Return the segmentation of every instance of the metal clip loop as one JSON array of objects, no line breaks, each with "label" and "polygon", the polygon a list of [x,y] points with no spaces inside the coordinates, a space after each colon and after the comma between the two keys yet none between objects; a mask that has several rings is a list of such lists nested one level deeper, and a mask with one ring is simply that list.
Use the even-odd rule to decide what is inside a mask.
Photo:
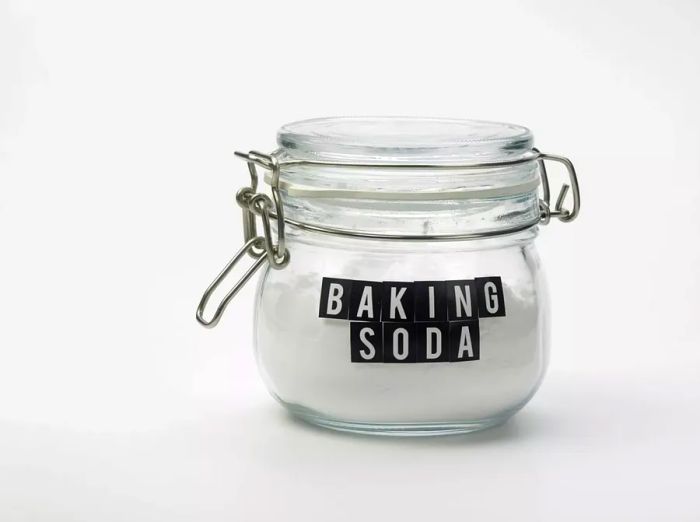
[{"label": "metal clip loop", "polygon": [[[274,203],[277,229],[277,244],[273,247],[271,239],[266,243],[271,265],[275,268],[283,268],[287,264],[289,257],[285,244],[285,229],[284,208],[279,188],[280,166],[277,157],[273,154],[265,154],[255,151],[244,153],[237,151],[233,154],[247,162],[251,174],[253,193],[247,203],[249,210],[262,218],[266,238],[270,238],[269,218],[272,214],[269,207]],[[266,196],[266,205],[254,208],[261,203],[250,204],[257,195],[253,187],[257,187],[257,174],[256,165],[271,171],[270,183],[272,200]],[[244,218],[244,232],[246,224]]]},{"label": "metal clip loop", "polygon": [[[580,209],[580,191],[577,176],[573,164],[568,158],[561,156],[542,153],[536,149],[532,149],[539,155],[537,160],[540,171],[543,191],[543,196],[540,201],[541,221],[543,225],[549,224],[551,217],[555,217],[562,222],[569,222],[574,220],[578,216]],[[559,192],[555,205],[554,210],[551,209],[551,196],[549,180],[545,163],[546,159],[563,164],[567,170],[569,179],[569,183],[564,183]],[[570,188],[572,192],[572,208],[568,209],[563,206]]]},{"label": "metal clip loop", "polygon": [[249,206],[251,213],[260,216],[262,221],[263,226],[265,250],[267,254],[268,260],[272,268],[277,269],[283,268],[288,264],[290,256],[287,249],[281,250],[279,241],[275,246],[272,241],[272,237],[270,221],[272,202],[270,198],[266,195],[261,193],[257,193],[250,199]]},{"label": "metal clip loop", "polygon": [[[279,191],[279,163],[274,156],[252,151],[247,154],[236,152],[236,155],[246,160],[251,180],[250,186],[241,188],[236,195],[236,200],[243,213],[243,225],[244,245],[228,263],[203,294],[196,312],[197,322],[208,328],[213,328],[219,321],[226,307],[232,299],[266,261],[275,269],[283,269],[289,262],[291,256],[285,246],[283,205]],[[204,317],[204,310],[213,293],[245,254],[257,259],[226,295],[217,307],[211,320],[207,321]],[[257,192],[259,177],[255,166],[260,166],[271,171],[272,175],[271,182],[273,200],[265,194]],[[271,215],[277,219],[277,244],[273,243],[271,227]],[[262,220],[263,236],[257,234],[256,217]],[[271,213],[274,204],[275,214]]]},{"label": "metal clip loop", "polygon": [[[233,298],[264,263],[268,258],[261,255],[256,255],[254,251],[254,246],[260,248],[263,241],[263,237],[254,237],[246,242],[243,247],[239,250],[205,291],[201,299],[196,312],[196,320],[206,328],[212,328],[217,325],[225,309]],[[207,321],[204,317],[204,310],[212,294],[231,271],[246,253],[258,258],[226,295],[219,304],[211,320]]]}]

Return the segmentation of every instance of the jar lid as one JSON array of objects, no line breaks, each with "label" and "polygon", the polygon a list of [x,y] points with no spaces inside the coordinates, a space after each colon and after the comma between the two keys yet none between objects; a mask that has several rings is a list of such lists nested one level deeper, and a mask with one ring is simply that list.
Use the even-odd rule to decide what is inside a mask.
[{"label": "jar lid", "polygon": [[328,117],[305,120],[286,124],[278,131],[277,141],[283,155],[292,158],[334,162],[398,163],[461,164],[512,159],[531,152],[533,145],[533,134],[525,127],[508,123],[447,118],[395,117]]},{"label": "jar lid", "polygon": [[332,117],[307,120],[286,124],[278,132],[277,139],[280,149],[275,152],[279,167],[277,180],[268,179],[278,186],[288,211],[286,215],[291,221],[326,225],[330,222],[338,228],[369,234],[377,234],[388,231],[395,235],[443,234],[476,233],[507,228],[530,226],[538,222],[540,214],[537,193],[540,181],[536,154],[533,150],[533,136],[529,129],[519,125],[484,121],[442,118],[400,117]]},{"label": "jar lid", "polygon": [[536,165],[537,155],[533,153],[533,136],[529,129],[515,124],[443,118],[397,117],[333,117],[300,121],[284,125],[276,137],[281,148],[275,153],[280,165],[279,187],[290,197],[311,198],[331,198],[394,201],[418,200],[436,201],[511,197],[536,191],[539,181]]}]

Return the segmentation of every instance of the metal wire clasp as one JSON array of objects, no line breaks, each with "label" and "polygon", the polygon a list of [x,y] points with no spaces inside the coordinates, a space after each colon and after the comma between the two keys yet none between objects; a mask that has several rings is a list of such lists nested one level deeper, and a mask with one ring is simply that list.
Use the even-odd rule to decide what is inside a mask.
[{"label": "metal wire clasp", "polygon": [[[248,153],[234,152],[237,157],[244,159],[247,163],[251,178],[251,186],[240,189],[236,196],[237,202],[243,211],[244,240],[248,241],[257,235],[256,226],[256,217],[260,217],[263,227],[265,251],[269,262],[273,269],[281,269],[289,263],[289,253],[285,245],[285,232],[284,209],[279,189],[280,165],[274,154],[268,155],[253,150]],[[270,182],[272,198],[263,193],[257,192],[258,178],[256,166],[260,166],[271,171]],[[270,221],[271,215],[277,219],[277,243],[273,244]],[[274,204],[274,214],[271,212]]]},{"label": "metal wire clasp", "polygon": [[[543,196],[539,203],[541,216],[541,221],[543,225],[548,224],[553,216],[564,222],[569,222],[574,220],[578,216],[580,209],[580,191],[577,176],[573,164],[568,158],[561,156],[542,153],[534,147],[533,149],[538,155],[537,159],[541,177]],[[554,210],[551,209],[551,197],[549,180],[545,163],[546,160],[557,162],[564,165],[568,173],[570,185],[566,183],[562,185],[555,204]],[[564,208],[564,202],[568,193],[571,188],[573,203],[571,209]]]},{"label": "metal wire clasp", "polygon": [[[255,151],[249,153],[235,152],[236,156],[247,162],[251,180],[250,185],[239,190],[235,198],[243,213],[244,245],[229,262],[204,293],[197,309],[196,318],[203,326],[211,328],[217,324],[226,306],[258,269],[267,261],[272,269],[282,269],[289,263],[290,255],[285,243],[285,224],[284,209],[280,191],[280,163],[275,153],[265,154]],[[301,165],[326,166],[341,168],[426,169],[453,170],[457,171],[517,165],[537,160],[542,184],[542,197],[539,202],[540,217],[534,216],[533,222],[509,229],[450,235],[427,235],[411,236],[374,234],[352,231],[319,225],[310,225],[289,220],[296,226],[311,230],[344,236],[383,239],[418,240],[446,240],[482,238],[519,231],[539,224],[547,225],[553,216],[563,222],[573,221],[580,211],[580,192],[576,173],[572,162],[566,157],[542,153],[535,148],[524,157],[497,162],[460,165],[386,163],[386,164],[339,163],[308,160],[286,160],[284,166]],[[204,319],[204,310],[212,294],[246,253],[256,260],[220,302],[211,320]],[[550,184],[545,164],[546,160],[563,164],[568,173],[569,182],[562,185],[553,209],[551,207]],[[257,167],[268,170],[272,197],[257,191],[259,180]],[[363,192],[342,191],[342,197],[371,197],[371,193]],[[277,235],[275,244],[272,236],[271,218],[276,220]],[[257,217],[261,220],[264,235],[257,235]],[[571,189],[571,209],[563,206]]]},{"label": "metal wire clasp", "polygon": [[[285,243],[284,211],[279,189],[279,163],[275,155],[267,155],[251,150],[248,154],[238,152],[234,153],[247,162],[251,180],[250,186],[241,188],[236,195],[236,200],[243,213],[244,244],[204,292],[197,309],[196,318],[199,323],[208,328],[216,326],[228,304],[262,265],[267,261],[273,269],[282,269],[289,263],[290,255]],[[204,311],[213,293],[243,257],[247,253],[256,260],[219,303],[210,321],[204,318]],[[272,199],[264,193],[257,192],[259,178],[256,165],[271,171],[271,184]],[[271,217],[277,219],[277,242],[272,242]],[[262,220],[263,236],[258,235],[256,221],[258,217]]]}]

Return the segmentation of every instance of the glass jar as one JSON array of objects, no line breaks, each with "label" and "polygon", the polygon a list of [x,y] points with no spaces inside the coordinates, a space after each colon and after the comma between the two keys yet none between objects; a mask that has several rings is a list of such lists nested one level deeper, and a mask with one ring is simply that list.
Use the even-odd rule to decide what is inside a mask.
[{"label": "glass jar", "polygon": [[[521,408],[535,393],[547,368],[549,345],[549,305],[544,276],[534,243],[539,227],[554,217],[564,222],[574,220],[581,204],[574,166],[564,157],[543,154],[533,147],[533,134],[521,125],[467,120],[375,117],[314,119],[285,125],[278,133],[279,149],[272,154],[236,153],[248,163],[251,185],[240,190],[236,198],[243,211],[245,245],[206,291],[196,314],[203,326],[215,326],[228,302],[262,265],[268,265],[260,278],[255,307],[255,339],[259,368],[273,396],[293,414],[309,422],[334,429],[376,434],[425,435],[468,432],[500,424]],[[204,310],[213,291],[247,253],[256,260],[220,303],[211,320],[204,319]],[[552,209],[545,164],[549,160],[565,165],[569,178]],[[257,192],[258,168],[263,168],[273,197]],[[260,218],[263,234],[257,235],[256,219]],[[571,209],[564,207],[570,187]]]}]

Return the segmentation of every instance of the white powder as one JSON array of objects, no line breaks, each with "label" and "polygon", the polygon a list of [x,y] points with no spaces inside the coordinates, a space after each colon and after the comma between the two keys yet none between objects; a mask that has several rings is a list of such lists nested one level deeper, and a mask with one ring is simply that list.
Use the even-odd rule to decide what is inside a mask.
[{"label": "white powder", "polygon": [[[286,403],[305,407],[332,419],[359,422],[455,422],[476,421],[500,415],[521,406],[534,393],[546,369],[548,348],[544,286],[539,273],[539,264],[531,245],[466,242],[428,245],[387,244],[347,240],[335,243],[313,244],[290,241],[291,263],[283,270],[266,272],[256,316],[256,339],[259,365],[270,390]],[[411,281],[468,279],[495,275],[502,277],[506,316],[480,320],[480,359],[475,361],[406,364],[375,363],[363,364],[350,362],[350,327],[347,321],[318,318],[322,277],[377,281]],[[490,247],[475,251],[476,246]]]}]

